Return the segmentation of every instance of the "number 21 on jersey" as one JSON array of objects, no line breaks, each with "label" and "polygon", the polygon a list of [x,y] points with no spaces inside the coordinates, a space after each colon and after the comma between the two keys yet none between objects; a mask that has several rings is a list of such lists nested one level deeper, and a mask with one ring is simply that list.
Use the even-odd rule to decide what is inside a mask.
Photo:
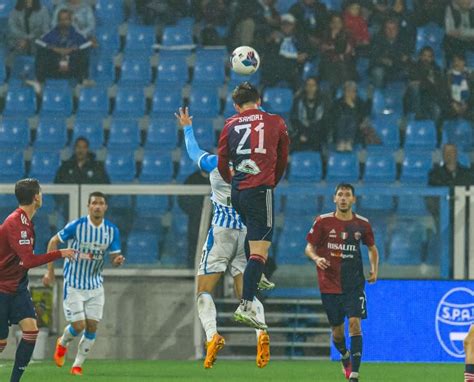
[{"label": "number 21 on jersey", "polygon": [[[234,129],[240,136],[242,130],[244,131],[243,135],[239,143],[237,148],[236,153],[240,155],[247,155],[252,153],[252,148],[243,148],[246,144],[249,137],[251,133],[251,124],[249,123],[235,126]],[[260,122],[254,129],[254,131],[258,132],[258,144],[253,153],[266,154],[266,150],[264,147],[264,123]]]}]

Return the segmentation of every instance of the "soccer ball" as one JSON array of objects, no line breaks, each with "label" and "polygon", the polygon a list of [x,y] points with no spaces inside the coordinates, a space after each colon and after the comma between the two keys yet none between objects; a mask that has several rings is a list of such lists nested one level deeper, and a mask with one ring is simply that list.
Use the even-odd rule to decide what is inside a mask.
[{"label": "soccer ball", "polygon": [[230,58],[231,65],[231,69],[235,72],[240,75],[250,75],[254,73],[258,70],[260,63],[260,58],[256,50],[251,47],[247,46],[240,46],[233,51]]}]

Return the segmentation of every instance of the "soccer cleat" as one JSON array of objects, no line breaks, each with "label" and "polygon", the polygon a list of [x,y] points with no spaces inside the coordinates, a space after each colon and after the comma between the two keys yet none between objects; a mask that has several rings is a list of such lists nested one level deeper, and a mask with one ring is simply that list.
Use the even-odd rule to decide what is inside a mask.
[{"label": "soccer cleat", "polygon": [[78,376],[82,376],[82,374],[83,376],[82,367],[78,366],[73,366],[71,369],[70,373],[73,375]]},{"label": "soccer cleat", "polygon": [[350,377],[349,382],[359,382],[359,378],[351,378]]},{"label": "soccer cleat", "polygon": [[258,285],[258,289],[261,290],[270,290],[274,289],[275,285],[276,284],[270,281],[266,278],[265,274],[262,273],[262,275],[260,281]]},{"label": "soccer cleat", "polygon": [[215,362],[217,357],[217,353],[224,347],[225,343],[225,338],[220,335],[216,333],[213,337],[211,341],[209,341],[206,345],[207,348],[206,355],[204,362],[204,368],[208,369],[213,367],[213,365]]},{"label": "soccer cleat", "polygon": [[352,367],[350,359],[350,357],[346,358],[348,359],[341,359],[342,369],[343,374],[344,374],[346,379],[349,379],[352,371]]},{"label": "soccer cleat", "polygon": [[257,354],[256,361],[257,365],[259,368],[263,368],[269,363],[270,357],[270,339],[268,333],[264,331],[262,331],[259,336],[258,338],[257,345]]},{"label": "soccer cleat", "polygon": [[259,321],[256,315],[256,312],[250,308],[245,308],[241,303],[235,312],[233,316],[234,320],[248,326],[255,328],[256,329],[265,330],[269,327],[263,322]]},{"label": "soccer cleat", "polygon": [[64,365],[65,361],[65,356],[67,352],[67,348],[61,345],[61,337],[57,339],[56,346],[54,354],[54,359],[55,363],[58,367],[62,367]]}]

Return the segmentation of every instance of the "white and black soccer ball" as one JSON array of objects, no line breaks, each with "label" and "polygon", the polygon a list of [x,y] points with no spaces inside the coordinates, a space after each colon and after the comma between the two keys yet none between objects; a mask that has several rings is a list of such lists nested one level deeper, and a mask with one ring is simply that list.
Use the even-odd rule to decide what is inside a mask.
[{"label": "white and black soccer ball", "polygon": [[260,59],[259,55],[255,49],[251,47],[247,46],[240,46],[233,51],[230,57],[231,69],[235,72],[240,75],[250,75],[254,73],[258,70],[260,63]]}]

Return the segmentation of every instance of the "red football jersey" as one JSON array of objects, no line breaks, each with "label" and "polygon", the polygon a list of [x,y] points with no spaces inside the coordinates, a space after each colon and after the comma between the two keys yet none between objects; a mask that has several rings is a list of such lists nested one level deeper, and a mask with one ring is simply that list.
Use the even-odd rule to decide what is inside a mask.
[{"label": "red football jersey", "polygon": [[19,287],[27,287],[27,269],[39,266],[55,260],[61,258],[61,251],[54,251],[44,255],[33,255],[33,249],[35,236],[33,223],[30,220],[25,212],[19,207],[13,213],[8,216],[0,227],[0,292],[5,293],[16,293]]},{"label": "red football jersey", "polygon": [[[280,116],[262,111],[258,109],[250,109],[227,119],[219,140],[218,149],[218,168],[221,175],[228,184],[232,180],[235,187],[240,190],[262,186],[275,186],[281,178],[286,168],[288,156],[289,139],[286,124]],[[233,163],[234,175],[232,178],[229,168],[229,162]]]},{"label": "red football jersey", "polygon": [[360,249],[360,244],[362,243],[369,247],[374,246],[374,237],[372,229],[368,219],[354,213],[352,220],[346,221],[341,220],[335,217],[335,212],[318,216],[307,236],[307,241],[315,247],[317,255],[325,258],[330,262],[330,266],[325,270],[317,268],[320,291],[323,293],[334,293],[338,294],[359,288],[364,286],[365,280]]}]

